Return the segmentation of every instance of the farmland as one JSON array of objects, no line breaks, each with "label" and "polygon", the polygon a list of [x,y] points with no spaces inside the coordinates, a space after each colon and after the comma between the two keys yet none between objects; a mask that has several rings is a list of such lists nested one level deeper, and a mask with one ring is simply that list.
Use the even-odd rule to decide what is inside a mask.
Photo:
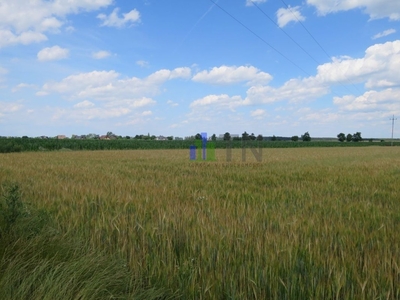
[{"label": "farmland", "polygon": [[[141,150],[148,149],[152,150],[157,149],[187,149],[197,141],[194,140],[167,140],[163,141],[147,140],[125,139],[108,140],[90,139],[85,140],[71,139],[51,139],[29,138],[0,138],[0,153],[23,152],[49,151],[68,150],[87,150],[91,151],[98,150]],[[249,140],[244,142],[235,140],[229,141],[218,140],[214,142],[209,142],[214,144],[216,149],[223,149],[228,147],[233,148],[251,147],[272,148],[291,148],[314,147],[354,147],[377,146],[389,146],[393,145],[400,146],[400,141],[396,139],[395,141],[387,141],[376,139],[365,140],[364,142],[340,142],[334,139],[316,139],[315,141],[305,142],[279,141],[251,141]]]},{"label": "farmland", "polygon": [[[233,160],[227,163],[225,149],[217,149],[215,162],[190,162],[188,149],[151,150],[51,151],[0,154],[0,181],[4,200],[18,195],[25,205],[22,214],[5,230],[0,231],[0,299],[11,299],[65,299],[328,299],[400,299],[400,147],[372,147],[267,148],[263,152],[262,162],[257,162],[248,150],[246,162],[241,161],[241,149],[233,149]],[[4,229],[8,222],[3,212],[1,222]],[[19,192],[8,187],[19,185]],[[7,209],[3,202],[1,210]]]}]

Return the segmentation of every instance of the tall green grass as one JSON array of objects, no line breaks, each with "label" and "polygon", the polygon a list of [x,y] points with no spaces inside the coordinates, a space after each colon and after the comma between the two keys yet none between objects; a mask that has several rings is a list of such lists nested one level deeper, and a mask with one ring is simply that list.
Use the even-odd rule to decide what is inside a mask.
[{"label": "tall green grass", "polygon": [[[87,285],[68,289],[76,293],[65,296],[71,298],[91,290],[90,286],[101,286],[105,276],[117,281],[114,292],[129,297],[135,292],[155,292],[159,298],[205,299],[400,299],[400,207],[398,186],[400,182],[400,152],[398,148],[369,147],[359,148],[268,149],[263,152],[263,161],[259,163],[248,153],[248,162],[241,162],[241,150],[233,150],[233,159],[230,163],[225,160],[225,150],[217,150],[217,162],[190,162],[187,150],[149,151],[58,152],[5,154],[0,162],[0,181],[11,180],[19,182],[25,199],[38,209],[45,209],[54,220],[52,237],[69,245],[83,244],[73,256],[64,255],[65,277],[59,282],[69,283],[73,274],[93,274],[88,271],[96,259],[114,266],[98,268],[112,271],[98,277],[79,275]],[[24,270],[25,252],[15,258],[15,267],[6,273],[21,280],[16,282],[26,291],[25,282],[35,291],[41,291],[37,298],[53,291],[37,287],[42,278],[29,277]],[[42,257],[54,252],[44,247]],[[106,294],[99,294],[98,298],[107,298]],[[42,274],[54,274],[54,269]],[[9,251],[3,257],[10,257]]]}]

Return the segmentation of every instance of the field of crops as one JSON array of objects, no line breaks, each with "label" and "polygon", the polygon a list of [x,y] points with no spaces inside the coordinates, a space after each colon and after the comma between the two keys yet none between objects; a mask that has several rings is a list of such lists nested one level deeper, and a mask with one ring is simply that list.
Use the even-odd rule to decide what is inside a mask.
[{"label": "field of crops", "polygon": [[[167,140],[163,141],[151,140],[122,139],[110,140],[89,139],[85,140],[71,139],[51,139],[29,138],[0,138],[0,153],[40,151],[75,150],[123,150],[158,149],[189,149],[190,145],[196,144],[196,140]],[[345,147],[380,146],[392,146],[390,145],[400,146],[400,142],[396,140],[393,142],[380,140],[357,142],[341,142],[333,140],[319,140],[307,142],[279,141],[247,141],[243,142],[239,140],[231,141],[216,140],[218,141],[211,142],[217,149],[251,147],[258,148],[288,148],[311,147]]]},{"label": "field of crops", "polygon": [[[264,149],[261,162],[257,162],[249,150],[243,163],[241,149],[232,149],[232,162],[226,162],[226,150],[217,149],[215,162],[189,161],[189,150],[135,150],[26,152],[0,155],[0,181],[5,200],[14,196],[6,187],[15,182],[20,187],[25,213],[20,216],[21,224],[16,219],[12,238],[7,237],[4,230],[0,231],[0,299],[269,299],[400,299],[400,147],[324,147],[318,148]],[[24,223],[35,209],[40,212],[35,223]],[[40,227],[34,235],[31,230]],[[29,236],[22,233],[29,229]],[[0,208],[6,210],[4,202]]]}]

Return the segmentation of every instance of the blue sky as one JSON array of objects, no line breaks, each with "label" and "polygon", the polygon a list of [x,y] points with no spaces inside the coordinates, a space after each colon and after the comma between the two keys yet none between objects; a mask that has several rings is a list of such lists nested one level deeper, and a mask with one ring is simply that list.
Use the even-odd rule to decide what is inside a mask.
[{"label": "blue sky", "polygon": [[[12,1],[0,0],[0,136],[47,136],[113,132],[122,136],[139,134],[189,136],[201,132],[220,134],[227,132],[235,134],[248,133],[283,136],[300,135],[308,131],[312,137],[335,137],[339,132],[349,133],[362,132],[363,137],[391,137],[391,116],[400,116],[400,2],[396,0],[266,0],[171,0],[167,1],[145,0],[130,1],[110,0],[16,0]],[[395,125],[394,136],[400,137],[400,126]]]}]

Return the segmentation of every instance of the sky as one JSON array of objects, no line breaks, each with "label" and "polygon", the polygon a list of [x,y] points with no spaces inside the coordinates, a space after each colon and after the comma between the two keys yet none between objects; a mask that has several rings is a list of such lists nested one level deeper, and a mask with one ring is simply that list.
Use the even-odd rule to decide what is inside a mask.
[{"label": "sky", "polygon": [[312,137],[335,137],[339,133],[361,132],[363,138],[390,138],[392,131],[392,117],[399,119],[394,122],[394,137],[400,138],[400,86],[400,1],[395,0],[154,0],[0,0],[0,136],[48,136],[114,132],[121,136],[143,134],[186,137],[203,132],[219,135],[227,132],[238,134],[245,132],[270,136],[300,136],[306,132]]}]

